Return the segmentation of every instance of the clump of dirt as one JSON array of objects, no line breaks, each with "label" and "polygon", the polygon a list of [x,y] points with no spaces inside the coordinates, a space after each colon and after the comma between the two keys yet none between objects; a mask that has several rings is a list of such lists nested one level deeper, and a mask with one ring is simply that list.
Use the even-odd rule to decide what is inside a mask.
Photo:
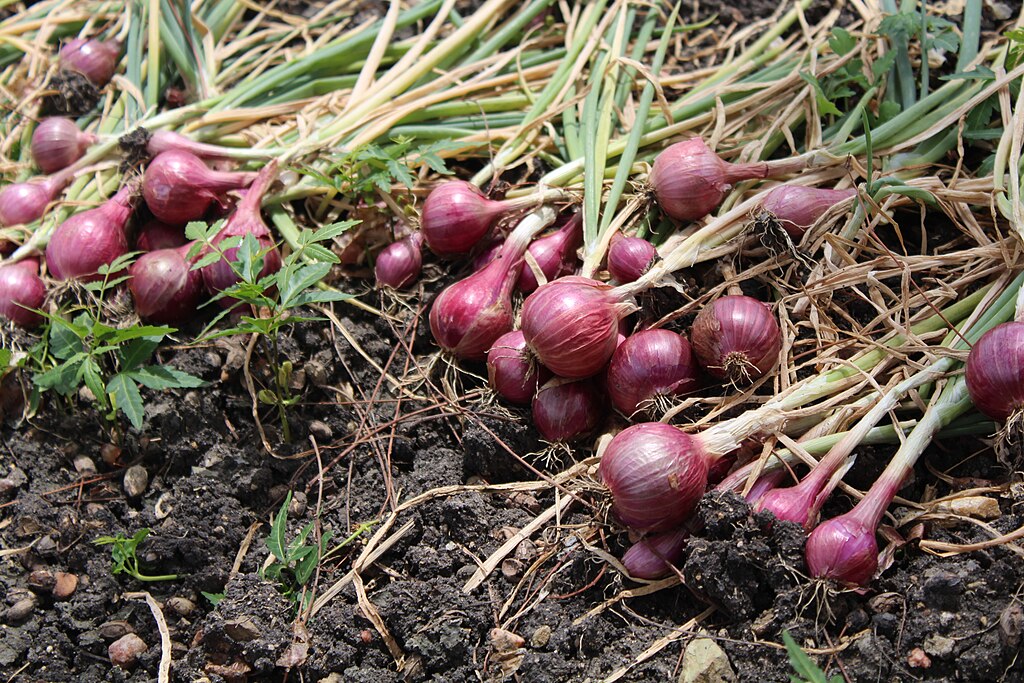
[{"label": "clump of dirt", "polygon": [[40,100],[40,115],[45,116],[63,116],[78,117],[83,116],[94,110],[100,101],[101,93],[84,75],[75,71],[61,70],[49,81],[49,88],[52,92]]}]

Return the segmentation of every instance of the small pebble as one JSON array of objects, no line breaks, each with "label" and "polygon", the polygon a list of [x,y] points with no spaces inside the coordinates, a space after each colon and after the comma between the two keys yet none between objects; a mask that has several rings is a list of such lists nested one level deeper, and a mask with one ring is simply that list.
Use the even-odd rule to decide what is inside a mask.
[{"label": "small pebble", "polygon": [[321,363],[314,360],[309,360],[304,366],[306,378],[315,386],[323,386],[327,381],[328,375],[325,366]]},{"label": "small pebble", "polygon": [[148,473],[144,467],[140,465],[136,465],[127,469],[124,476],[123,484],[125,492],[129,498],[139,498],[145,491],[149,482],[149,477]]},{"label": "small pebble", "polygon": [[549,643],[552,632],[551,626],[543,625],[536,629],[530,638],[530,645],[534,648],[542,648]]},{"label": "small pebble", "polygon": [[309,423],[308,427],[309,433],[315,437],[319,442],[326,442],[331,440],[333,436],[333,432],[329,425],[319,420],[314,420]]},{"label": "small pebble", "polygon": [[233,640],[237,642],[244,642],[256,640],[260,635],[260,628],[248,617],[243,617],[225,622],[223,629],[225,634]]},{"label": "small pebble", "polygon": [[108,655],[112,664],[121,668],[128,669],[134,666],[139,656],[148,650],[148,646],[140,637],[133,633],[128,633],[117,640],[108,647]]},{"label": "small pebble", "polygon": [[914,648],[909,654],[907,660],[908,665],[912,668],[920,668],[925,669],[931,667],[931,660],[925,652],[920,648]]},{"label": "small pebble", "polygon": [[492,648],[498,653],[511,652],[523,647],[525,643],[525,639],[511,631],[499,628],[492,628],[489,635]]},{"label": "small pebble", "polygon": [[289,505],[288,515],[295,517],[301,517],[307,509],[307,497],[305,493],[301,491],[295,491]]},{"label": "small pebble", "polygon": [[46,569],[35,569],[29,575],[27,584],[33,588],[48,591],[52,590],[56,583],[56,577],[52,572]]},{"label": "small pebble", "polygon": [[940,657],[946,657],[953,653],[956,643],[953,639],[937,634],[931,634],[925,640],[923,644],[923,648],[925,652],[933,656]]},{"label": "small pebble", "polygon": [[96,474],[97,468],[94,460],[88,456],[84,455],[79,455],[74,458],[73,463],[76,472],[83,477]]},{"label": "small pebble", "polygon": [[1000,638],[1008,647],[1016,649],[1021,645],[1024,632],[1024,609],[1019,602],[1011,602],[1001,613],[999,619],[999,632]]},{"label": "small pebble", "polygon": [[181,617],[187,617],[194,611],[196,606],[194,602],[186,598],[178,596],[169,598],[164,605],[172,612]]},{"label": "small pebble", "polygon": [[100,456],[104,463],[110,466],[114,466],[119,463],[122,452],[121,448],[112,444],[108,443],[102,446],[100,450]]},{"label": "small pebble", "polygon": [[24,621],[31,615],[36,605],[36,599],[33,597],[26,597],[16,602],[5,611],[4,619],[7,623],[16,624]]},{"label": "small pebble", "polygon": [[97,629],[102,637],[109,640],[119,639],[128,634],[135,632],[131,624],[122,620],[113,620],[101,624]]},{"label": "small pebble", "polygon": [[77,588],[78,584],[78,578],[75,574],[63,572],[56,572],[55,577],[56,581],[51,593],[55,599],[61,601],[66,600],[71,597]]}]

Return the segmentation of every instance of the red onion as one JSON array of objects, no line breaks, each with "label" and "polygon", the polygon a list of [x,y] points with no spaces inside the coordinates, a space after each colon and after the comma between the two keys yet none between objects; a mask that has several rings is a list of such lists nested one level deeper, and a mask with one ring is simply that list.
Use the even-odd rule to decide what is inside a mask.
[{"label": "red onion", "polygon": [[[582,214],[575,214],[565,224],[552,234],[535,240],[529,247],[527,251],[534,259],[548,282],[575,271],[577,262],[576,251],[582,243]],[[536,290],[539,285],[537,278],[528,261],[523,269],[518,281],[517,288],[522,292],[527,294]]]},{"label": "red onion", "polygon": [[[263,253],[263,266],[258,277],[264,277],[279,270],[282,264],[280,253],[274,245],[270,232],[261,215],[261,203],[264,196],[277,176],[278,164],[276,160],[270,162],[259,172],[235,210],[213,241],[215,245],[231,237],[243,237],[250,233],[259,240]],[[208,290],[212,293],[220,292],[237,283],[239,278],[230,264],[236,260],[238,247],[229,247],[224,252],[224,258],[218,260],[202,269],[203,280]],[[230,307],[237,302],[228,296],[218,299],[221,306]]]},{"label": "red onion", "polygon": [[547,207],[542,207],[522,221],[505,243],[497,258],[481,270],[444,289],[433,303],[429,316],[430,328],[437,343],[445,350],[458,358],[466,360],[484,360],[487,351],[500,336],[512,329],[513,321],[511,293],[523,264],[522,258],[531,237],[555,218],[555,211]]},{"label": "red onion", "polygon": [[136,246],[138,250],[147,252],[162,249],[173,249],[186,243],[187,239],[181,227],[169,225],[158,220],[154,219],[144,224],[138,231],[136,242]]},{"label": "red onion", "polygon": [[256,173],[215,171],[206,166],[200,158],[187,151],[174,150],[159,154],[150,163],[145,172],[143,182],[143,194],[148,207],[155,217],[167,223],[181,225],[202,218],[215,199],[225,192],[249,185],[255,177]]},{"label": "red onion", "polygon": [[773,215],[783,229],[794,239],[799,239],[809,227],[813,225],[828,209],[840,202],[856,195],[857,190],[852,188],[841,190],[790,185],[780,185],[765,193],[761,208]]},{"label": "red onion", "polygon": [[38,274],[39,262],[33,257],[0,267],[0,315],[25,328],[34,327],[42,321],[42,316],[31,309],[40,309],[44,302],[46,293],[44,284]]},{"label": "red onion", "polygon": [[31,143],[31,150],[36,166],[46,173],[52,173],[68,167],[83,156],[87,147],[98,140],[95,135],[81,131],[72,120],[62,117],[50,117],[42,120],[33,132]]},{"label": "red onion", "polygon": [[725,162],[712,151],[700,137],[670,145],[655,158],[650,177],[650,182],[659,205],[668,216],[677,220],[697,220],[707,215],[719,205],[734,183],[744,180],[769,177],[802,169],[807,163],[800,159],[790,159],[773,162],[762,162],[739,164]]},{"label": "red onion", "polygon": [[524,336],[519,329],[500,335],[487,352],[487,365],[489,385],[498,396],[511,403],[525,405],[532,403],[539,383],[546,381],[550,374],[545,368],[530,359]]},{"label": "red onion", "polygon": [[873,577],[878,567],[878,549],[875,537],[876,524],[872,524],[852,512],[830,519],[817,526],[807,539],[805,557],[812,576],[819,578],[829,578],[848,584],[863,585]]},{"label": "red onion", "polygon": [[658,256],[655,247],[645,239],[634,237],[625,237],[616,233],[611,242],[608,253],[607,262],[608,271],[614,280],[621,284],[636,281],[647,271],[651,264]]},{"label": "red onion", "polygon": [[776,364],[781,347],[781,333],[776,319],[765,304],[750,297],[739,295],[727,295],[718,299],[702,309],[695,319],[691,332],[691,342],[698,359],[709,374],[721,379],[727,379],[734,383],[747,383],[764,375]]},{"label": "red onion", "polygon": [[571,380],[555,377],[539,388],[532,402],[532,414],[534,425],[545,440],[552,443],[570,443],[588,435],[596,429],[603,416],[603,408],[600,394],[591,380]]},{"label": "red onion", "polygon": [[445,256],[469,253],[487,234],[499,218],[514,211],[537,204],[536,197],[525,197],[520,199],[499,201],[487,198],[475,185],[461,180],[452,180],[441,184],[434,188],[426,199],[421,214],[421,230],[427,244],[434,253]]},{"label": "red onion", "polygon": [[667,575],[671,571],[670,566],[678,562],[681,557],[690,533],[688,529],[679,529],[644,537],[629,548],[623,556],[622,562],[632,578],[651,580]]},{"label": "red onion", "polygon": [[129,183],[124,186],[110,199],[96,208],[73,215],[56,228],[51,237],[45,253],[48,272],[54,277],[60,279],[80,279],[88,281],[101,279],[97,272],[100,266],[109,264],[129,251],[125,228],[133,208],[133,203],[138,191],[137,183]]},{"label": "red onion", "polygon": [[608,445],[601,459],[600,470],[602,479],[611,492],[614,510],[623,523],[638,531],[664,531],[680,526],[695,508],[705,490],[710,457],[699,438],[664,423],[644,423],[629,427],[615,436]]},{"label": "red onion", "polygon": [[999,325],[986,332],[972,347],[966,363],[966,382],[971,399],[980,411],[995,420],[1003,422],[1024,408],[1024,353],[1024,322],[1007,322]]},{"label": "red onion", "polygon": [[415,282],[420,274],[422,266],[422,253],[423,237],[420,232],[414,232],[409,235],[387,246],[378,254],[375,264],[375,277],[378,288],[385,286],[395,289],[401,289]]},{"label": "red onion", "polygon": [[607,363],[616,347],[619,320],[634,310],[632,304],[618,299],[610,286],[584,277],[570,276],[543,285],[526,298],[522,311],[522,329],[528,345],[541,362],[558,376],[574,379],[588,377],[598,373]]},{"label": "red onion", "polygon": [[67,168],[65,171],[43,178],[27,182],[10,184],[0,190],[0,228],[32,223],[44,215],[47,207],[70,181],[73,176]]},{"label": "red onion", "polygon": [[203,290],[202,273],[192,269],[192,263],[186,258],[191,245],[187,244],[174,248],[160,249],[143,254],[130,268],[131,278],[128,282],[139,316],[146,320],[158,323],[175,323],[185,320],[195,312]]},{"label": "red onion", "polygon": [[158,130],[152,132],[147,143],[146,148],[150,155],[155,156],[168,151],[186,151],[200,158],[215,159],[228,159],[237,157],[238,149],[199,142],[179,133],[166,130]]},{"label": "red onion", "polygon": [[500,252],[505,240],[499,240],[494,241],[488,246],[481,250],[474,259],[472,265],[472,269],[474,272],[482,269],[496,258]]},{"label": "red onion", "polygon": [[102,87],[110,81],[116,69],[121,49],[120,43],[113,41],[104,41],[93,39],[74,38],[65,43],[59,52],[58,59],[61,67],[67,69],[81,73],[97,87]]},{"label": "red onion", "polygon": [[668,330],[654,329],[638,332],[627,338],[612,354],[607,373],[607,389],[613,404],[618,411],[628,417],[658,401],[690,392],[697,388],[698,383],[696,363],[690,345],[684,337]]}]

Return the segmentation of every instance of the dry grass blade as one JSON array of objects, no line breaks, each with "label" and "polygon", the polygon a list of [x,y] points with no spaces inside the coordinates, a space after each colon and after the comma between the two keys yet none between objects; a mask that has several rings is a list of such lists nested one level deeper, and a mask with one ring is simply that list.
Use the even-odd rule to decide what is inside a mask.
[{"label": "dry grass blade", "polygon": [[161,654],[158,672],[158,683],[170,683],[170,669],[172,661],[172,644],[169,630],[160,606],[148,591],[126,593],[125,597],[129,599],[144,599],[148,606],[156,622],[161,641]]},{"label": "dry grass blade", "polygon": [[602,679],[602,683],[613,683],[621,679],[628,674],[630,670],[652,657],[671,644],[690,634],[695,627],[707,619],[716,611],[714,607],[710,607],[678,627],[673,628],[671,632],[655,641],[646,649],[634,658],[632,662],[618,669],[606,678]]}]

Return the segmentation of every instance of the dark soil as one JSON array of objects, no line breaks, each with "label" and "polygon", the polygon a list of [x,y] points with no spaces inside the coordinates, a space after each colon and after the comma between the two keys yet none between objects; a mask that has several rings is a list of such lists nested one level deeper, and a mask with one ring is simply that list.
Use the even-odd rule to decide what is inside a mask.
[{"label": "dark soil", "polygon": [[[0,580],[6,600],[0,619],[0,678],[23,681],[155,681],[163,648],[156,623],[145,601],[125,595],[149,590],[168,622],[174,681],[450,682],[515,680],[533,683],[602,680],[626,666],[626,681],[674,681],[687,645],[698,633],[718,642],[739,681],[788,681],[792,672],[781,644],[784,629],[812,652],[823,669],[851,681],[1021,681],[1024,563],[1018,547],[1001,546],[947,559],[929,554],[910,541],[867,593],[824,594],[805,578],[800,529],[757,516],[735,495],[707,494],[697,513],[704,530],[692,538],[679,567],[682,583],[628,598],[620,592],[637,588],[603,560],[604,553],[620,557],[629,539],[607,515],[601,490],[586,473],[564,484],[580,497],[514,548],[475,590],[463,590],[480,565],[519,530],[566,497],[531,471],[538,462],[522,457],[543,447],[523,416],[472,398],[446,404],[432,384],[404,387],[425,398],[409,398],[395,391],[333,325],[322,321],[292,327],[281,350],[294,363],[302,402],[290,412],[293,443],[280,445],[271,410],[259,412],[277,453],[272,457],[262,446],[242,374],[246,339],[166,351],[162,360],[211,382],[203,390],[146,393],[146,428],[120,436],[118,458],[102,418],[81,404],[51,401],[27,424],[12,421],[18,411],[5,404],[0,487]],[[296,620],[296,603],[259,575],[268,557],[269,518],[291,489],[288,538],[315,521],[311,539],[330,529],[332,554],[310,581],[315,598],[345,580],[312,618]],[[401,378],[434,351],[423,320],[412,334],[381,318],[339,304],[339,321],[375,363]],[[925,468],[903,494],[915,500],[938,484],[937,496],[1008,478],[991,453],[975,441],[939,444],[924,460],[950,479],[939,483]],[[99,536],[152,529],[138,556],[150,574],[179,574],[179,579],[150,583],[111,573],[111,548],[92,543]],[[922,530],[926,539],[956,543],[986,542],[991,536],[975,524],[944,525],[933,519]],[[1001,516],[989,524],[1004,533],[1024,525],[1024,489],[999,498]],[[107,647],[129,632],[148,646],[131,667],[112,666]],[[398,537],[388,550],[361,568],[355,581],[344,577],[385,520],[384,538]],[[859,453],[857,486],[871,481],[893,451],[879,448]],[[775,11],[774,2],[742,7],[701,3],[701,12],[737,13],[746,20]],[[130,497],[123,480],[131,466],[144,467],[149,479],[141,495]],[[70,596],[57,590],[59,571],[78,579]],[[17,388],[8,381],[3,401],[16,400]],[[824,514],[849,508],[840,496]],[[471,394],[480,383],[464,377],[462,389]],[[640,655],[660,641],[665,645],[646,658]],[[253,362],[257,382],[266,369]],[[375,523],[350,539],[363,522]]]}]

